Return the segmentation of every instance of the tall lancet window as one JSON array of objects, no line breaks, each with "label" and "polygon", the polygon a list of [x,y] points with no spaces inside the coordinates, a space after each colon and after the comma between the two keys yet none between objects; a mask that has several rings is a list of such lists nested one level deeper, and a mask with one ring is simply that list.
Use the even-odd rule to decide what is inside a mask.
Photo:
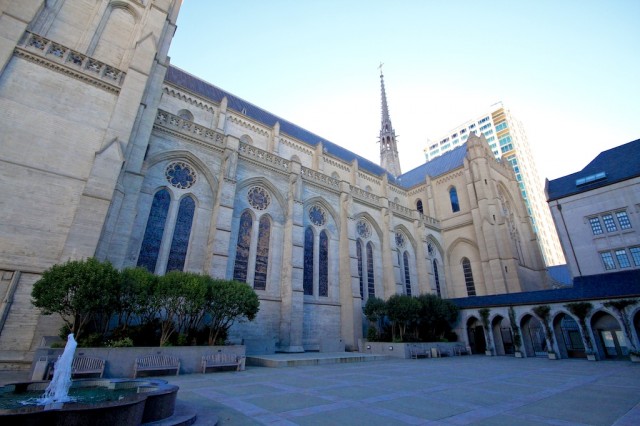
[{"label": "tall lancet window", "polygon": [[185,262],[195,209],[195,203],[192,197],[186,195],[180,202],[179,208],[168,260],[166,272],[174,270],[183,271]]},{"label": "tall lancet window", "polygon": [[462,258],[462,264],[465,282],[468,296],[476,296],[476,291],[470,261],[466,258]]},{"label": "tall lancet window", "polygon": [[437,260],[434,259],[432,263],[433,265],[433,270],[435,281],[436,288],[436,292],[438,297],[441,297],[440,278],[439,280],[438,267]]},{"label": "tall lancet window", "polygon": [[357,269],[358,267],[359,284],[360,294],[363,299],[364,297],[364,286],[363,263],[363,256],[362,244],[360,240],[357,240],[356,243]]},{"label": "tall lancet window", "polygon": [[449,191],[450,200],[451,204],[452,212],[456,212],[460,211],[460,209],[457,191],[455,187],[451,187]]},{"label": "tall lancet window", "polygon": [[370,297],[375,297],[375,270],[374,257],[375,251],[373,243],[368,240],[372,237],[371,226],[365,219],[360,219],[356,225],[356,230],[358,237],[356,241],[356,247],[358,263],[358,268],[361,294],[364,300]]},{"label": "tall lancet window", "polygon": [[151,272],[155,272],[168,213],[171,200],[170,192],[166,189],[160,189],[154,196],[145,231],[138,259],[137,266],[143,267]]},{"label": "tall lancet window", "polygon": [[319,205],[313,205],[309,210],[307,216],[312,225],[307,226],[305,232],[303,266],[303,290],[305,295],[311,296],[317,294],[321,297],[329,297],[329,234],[325,228],[327,224],[327,214],[324,208]]},{"label": "tall lancet window", "polygon": [[367,281],[368,297],[375,297],[375,288],[374,269],[373,248],[373,244],[370,242],[368,242],[366,247],[367,257]]},{"label": "tall lancet window", "polygon": [[410,272],[409,267],[409,256],[407,251],[404,251],[403,255],[404,273],[404,278],[406,295],[410,296],[412,295],[411,286]]},{"label": "tall lancet window", "polygon": [[267,190],[261,186],[253,186],[248,189],[246,200],[252,209],[243,210],[238,223],[238,231],[233,276],[235,280],[250,283],[257,290],[265,290],[267,285],[269,270],[269,260],[272,224],[272,220],[267,210],[271,202],[271,196]]}]

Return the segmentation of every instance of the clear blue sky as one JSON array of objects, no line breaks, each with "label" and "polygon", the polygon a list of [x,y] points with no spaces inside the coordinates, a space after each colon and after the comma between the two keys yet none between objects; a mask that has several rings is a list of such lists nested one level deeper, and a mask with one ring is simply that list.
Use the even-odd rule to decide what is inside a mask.
[{"label": "clear blue sky", "polygon": [[478,115],[495,102],[501,101],[523,122],[542,179],[559,177],[580,170],[600,151],[640,138],[640,0],[555,0],[517,1],[427,0],[384,1],[184,0],[171,50],[172,64],[306,129],[379,163],[380,95],[378,64],[382,61],[391,119],[399,139],[400,162],[405,172],[423,163],[427,138],[436,139],[455,126]]}]

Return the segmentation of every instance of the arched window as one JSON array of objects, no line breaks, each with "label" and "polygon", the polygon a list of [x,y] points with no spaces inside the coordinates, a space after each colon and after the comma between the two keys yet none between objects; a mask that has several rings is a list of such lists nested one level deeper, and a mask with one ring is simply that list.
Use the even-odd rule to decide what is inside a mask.
[{"label": "arched window", "polygon": [[328,296],[328,238],[326,230],[322,230],[320,234],[319,243],[319,296],[326,297]]},{"label": "arched window", "polygon": [[364,297],[364,284],[363,267],[362,248],[362,244],[359,239],[356,242],[357,261],[359,281],[360,294],[363,299]]},{"label": "arched window", "polygon": [[241,215],[237,240],[236,251],[236,255],[234,267],[233,279],[242,282],[247,282],[248,265],[251,241],[251,237],[253,221],[252,215],[249,211],[245,211]]},{"label": "arched window", "polygon": [[370,242],[368,242],[366,247],[367,259],[367,273],[368,293],[368,297],[375,297],[375,286],[374,273],[373,250],[373,244]]},{"label": "arched window", "polygon": [[266,286],[268,267],[271,222],[268,216],[264,215],[260,219],[259,223],[258,238],[255,267],[254,288],[260,290],[265,290]]},{"label": "arched window", "polygon": [[182,199],[180,203],[174,231],[166,271],[170,271],[174,270],[183,271],[189,242],[195,209],[195,203],[192,197],[188,196]]},{"label": "arched window", "polygon": [[416,203],[416,209],[420,212],[418,213],[424,214],[423,205],[422,201],[419,198]]},{"label": "arched window", "polygon": [[456,212],[460,211],[459,201],[458,198],[457,191],[455,187],[452,187],[449,191],[450,200],[451,204],[452,212]]},{"label": "arched window", "polygon": [[433,271],[435,279],[436,291],[438,297],[441,297],[440,281],[439,280],[438,270],[437,261],[434,259],[432,263],[433,265]]},{"label": "arched window", "polygon": [[468,296],[475,296],[476,292],[471,266],[469,259],[463,257],[462,264],[465,281]]},{"label": "arched window", "polygon": [[409,256],[407,251],[404,251],[403,256],[404,274],[404,278],[406,291],[406,295],[410,296],[412,295],[411,288],[410,272],[409,267]]},{"label": "arched window", "polygon": [[169,191],[166,189],[161,189],[154,196],[145,231],[138,259],[137,266],[143,267],[153,273],[156,271],[156,265],[159,254],[167,217],[171,198]]},{"label": "arched window", "polygon": [[304,295],[313,295],[313,283],[314,251],[314,234],[311,226],[308,226],[305,231],[304,248],[303,275],[303,287]]}]

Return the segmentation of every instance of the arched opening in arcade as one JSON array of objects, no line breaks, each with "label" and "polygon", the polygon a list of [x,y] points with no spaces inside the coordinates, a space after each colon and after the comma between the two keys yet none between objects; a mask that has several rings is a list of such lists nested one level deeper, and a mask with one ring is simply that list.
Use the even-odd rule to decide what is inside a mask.
[{"label": "arched opening in arcade", "polygon": [[582,335],[578,324],[572,316],[564,313],[561,313],[555,317],[553,323],[554,329],[554,333],[557,337],[557,342],[560,352],[561,358],[586,358],[585,348]]},{"label": "arched opening in arcade", "polygon": [[472,354],[484,354],[486,350],[486,340],[483,327],[480,321],[474,317],[470,317],[467,322],[467,329],[469,345],[471,349]]},{"label": "arched opening in arcade", "polygon": [[527,357],[547,357],[547,345],[543,325],[537,318],[530,314],[527,314],[522,318],[520,328],[521,328],[523,349]]},{"label": "arched opening in arcade", "polygon": [[629,357],[629,349],[628,344],[617,318],[606,312],[600,311],[594,314],[591,321],[591,327],[594,332],[595,338],[595,345],[599,354],[601,359],[619,359]]},{"label": "arched opening in arcade", "polygon": [[494,343],[495,343],[496,355],[514,355],[515,350],[512,331],[509,322],[504,320],[506,319],[500,315],[497,315],[492,322],[492,331]]}]

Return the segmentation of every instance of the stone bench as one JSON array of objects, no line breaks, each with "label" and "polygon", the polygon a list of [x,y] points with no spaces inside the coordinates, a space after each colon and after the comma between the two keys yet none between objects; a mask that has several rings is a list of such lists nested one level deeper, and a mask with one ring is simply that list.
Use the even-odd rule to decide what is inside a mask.
[{"label": "stone bench", "polygon": [[74,357],[72,364],[72,377],[87,375],[92,374],[98,374],[101,379],[104,375],[105,365],[105,360],[101,358],[93,357]]},{"label": "stone bench", "polygon": [[206,373],[207,368],[228,367],[235,367],[237,372],[238,371],[244,370],[245,357],[233,354],[221,353],[215,353],[202,356],[201,367],[202,365],[202,374]]},{"label": "stone bench", "polygon": [[161,355],[150,355],[148,356],[136,358],[134,366],[134,378],[137,378],[138,373],[146,371],[175,371],[178,376],[180,368],[180,360],[176,357]]}]

